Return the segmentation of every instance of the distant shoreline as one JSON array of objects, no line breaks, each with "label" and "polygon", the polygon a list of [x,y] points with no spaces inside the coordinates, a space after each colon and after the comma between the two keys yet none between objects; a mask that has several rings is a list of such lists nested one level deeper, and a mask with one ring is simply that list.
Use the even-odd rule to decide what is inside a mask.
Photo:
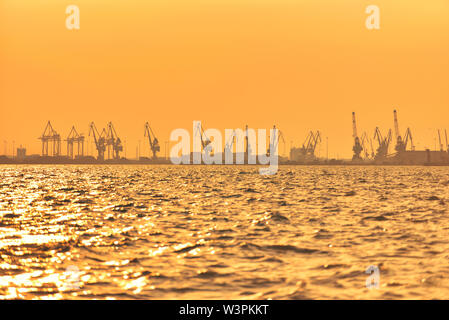
[{"label": "distant shoreline", "polygon": [[[99,162],[99,161],[92,162],[80,161],[55,161],[51,162],[45,161],[16,161],[13,160],[9,161],[0,161],[0,165],[44,165],[48,166],[55,165],[61,166],[62,165],[89,165],[102,166],[115,165],[113,166],[122,165],[158,165],[189,166],[263,166],[267,166],[262,164],[249,164],[245,163],[241,164],[203,164],[205,163],[197,164],[174,164],[169,161],[143,161],[133,160],[119,161],[121,160]],[[394,162],[386,163],[378,163],[370,161],[362,162],[353,162],[349,160],[346,161],[342,160],[332,162],[313,162],[309,163],[289,162],[279,163],[279,166],[354,166],[377,166],[381,167],[390,166],[449,166],[449,163],[398,163]]]}]

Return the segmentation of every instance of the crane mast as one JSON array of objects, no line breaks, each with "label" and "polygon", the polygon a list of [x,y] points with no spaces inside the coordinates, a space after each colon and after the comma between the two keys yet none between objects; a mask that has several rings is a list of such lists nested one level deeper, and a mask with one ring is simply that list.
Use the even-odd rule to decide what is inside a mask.
[{"label": "crane mast", "polygon": [[227,149],[228,150],[230,151],[228,152],[232,152],[232,147],[233,149],[234,142],[236,139],[236,132],[234,129],[231,135],[225,145],[225,153]]},{"label": "crane mast", "polygon": [[352,116],[353,130],[353,137],[354,139],[358,138],[357,131],[356,120],[355,116],[355,112],[352,112]]},{"label": "crane mast", "polygon": [[[277,149],[279,144],[279,140],[283,140],[282,141],[284,145],[284,149],[283,151],[285,154],[285,139],[282,132],[279,130],[278,129],[278,134],[274,135],[267,150],[267,156],[269,156],[271,152],[271,150],[272,146],[274,151],[275,150]],[[274,124],[273,129],[273,130],[276,130],[276,126]],[[273,131],[275,132],[277,131]]]},{"label": "crane mast", "polygon": [[398,152],[402,152],[406,150],[406,143],[403,141],[399,131],[399,127],[398,123],[397,112],[398,111],[394,110],[394,126],[395,130],[396,142],[395,150]]},{"label": "crane mast", "polygon": [[399,128],[397,116],[397,112],[398,111],[394,110],[394,124],[395,134],[396,140],[402,140],[399,132]]},{"label": "crane mast", "polygon": [[357,128],[356,123],[355,112],[352,112],[353,132],[354,143],[353,150],[353,156],[352,160],[361,160],[361,156],[360,155],[363,149],[359,138],[357,134]]},{"label": "crane mast", "polygon": [[245,151],[246,156],[249,156],[252,152],[251,146],[249,142],[249,132],[248,125],[246,125],[245,128],[245,140],[246,144]]}]

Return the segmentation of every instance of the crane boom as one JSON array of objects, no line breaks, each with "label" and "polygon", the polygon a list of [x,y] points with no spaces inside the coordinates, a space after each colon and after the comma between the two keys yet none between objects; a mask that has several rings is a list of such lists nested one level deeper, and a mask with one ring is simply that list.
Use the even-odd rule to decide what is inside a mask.
[{"label": "crane boom", "polygon": [[397,111],[395,109],[394,111],[394,124],[395,134],[396,140],[402,139],[401,138],[399,131],[399,128],[397,115]]},{"label": "crane boom", "polygon": [[410,146],[412,151],[415,150],[415,145],[414,147],[412,135],[410,128],[407,128],[405,137],[404,142],[404,150],[406,149],[408,141],[410,140]]},{"label": "crane boom", "polygon": [[104,153],[106,149],[104,135],[105,131],[103,128],[102,134],[99,134],[94,122],[91,122],[90,127],[89,134],[89,138],[91,135],[93,136],[97,151],[98,154],[97,159],[101,161],[104,161]]},{"label": "crane boom", "polygon": [[375,128],[374,139],[377,139],[379,145],[381,145],[384,140],[380,131],[378,127]]},{"label": "crane boom", "polygon": [[316,149],[316,145],[317,147],[318,142],[321,142],[321,136],[320,131],[317,131],[314,137],[314,142],[312,151],[313,155]]},{"label": "crane boom", "polygon": [[355,116],[355,112],[352,112],[352,116],[353,128],[353,137],[354,139],[358,137],[357,133],[356,120]]},{"label": "crane boom", "polygon": [[234,142],[236,138],[236,132],[234,129],[231,135],[225,145],[225,150],[230,150],[231,152],[234,144]]},{"label": "crane boom", "polygon": [[[207,147],[208,147],[211,142],[209,138],[207,137],[201,124],[202,123],[198,123],[197,128],[197,134],[201,135],[200,136],[202,146],[205,151]],[[204,136],[205,138],[202,137]]]},{"label": "crane boom", "polygon": [[148,137],[150,148],[153,154],[153,159],[156,159],[157,157],[157,152],[161,151],[160,150],[160,146],[157,138],[156,138],[154,133],[148,122],[146,122],[145,125],[144,133],[144,137]]},{"label": "crane boom", "polygon": [[109,154],[109,147],[112,147],[113,151],[113,156],[116,160],[120,159],[120,152],[124,151],[123,150],[123,147],[121,141],[116,132],[115,128],[112,123],[113,122],[109,122],[108,125],[107,138],[108,152]]}]

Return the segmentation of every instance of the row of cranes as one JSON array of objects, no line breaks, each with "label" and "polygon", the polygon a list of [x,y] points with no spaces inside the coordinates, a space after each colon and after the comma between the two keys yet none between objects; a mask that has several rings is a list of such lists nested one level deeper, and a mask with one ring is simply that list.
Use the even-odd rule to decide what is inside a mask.
[{"label": "row of cranes", "polygon": [[[109,159],[119,160],[124,149],[122,142],[112,122],[109,122],[105,128],[98,130],[94,122],[89,123],[89,130],[88,137],[93,139],[96,151],[96,156],[97,160],[102,161]],[[61,151],[61,137],[48,120],[43,135],[38,139],[42,140],[42,156],[62,156]],[[315,151],[317,144],[321,142],[321,135],[319,131],[314,132],[310,131],[304,142],[300,148],[291,148],[290,153],[293,161],[296,158],[315,158]],[[65,141],[67,144],[67,157],[73,159],[80,157],[84,157],[86,137],[78,131],[73,125]],[[148,139],[149,146],[152,154],[152,159],[157,159],[161,149],[159,141],[150,125],[147,121],[144,126],[144,137]],[[283,143],[284,151],[285,155],[286,140],[282,131],[278,130],[276,136],[272,136],[266,151],[267,156],[279,148],[279,143]],[[202,148],[207,154],[213,152],[211,142],[200,122],[194,131],[200,138]],[[226,153],[228,149],[232,154],[238,133],[234,130],[225,145],[223,152]],[[245,155],[253,154],[253,149],[249,140],[249,130],[246,124],[244,135]],[[276,129],[275,125],[272,129]]]},{"label": "row of cranes", "polygon": [[[106,127],[99,131],[93,121],[89,125],[89,132],[88,137],[92,137],[97,154],[96,159],[104,162],[105,158],[117,160],[121,159],[120,153],[123,152],[123,144],[112,122],[109,122]],[[58,134],[49,121],[40,139],[42,140],[42,156],[61,156],[61,136]],[[84,157],[84,153],[85,149],[84,144],[86,139],[84,135],[79,133],[73,125],[66,140],[67,144],[67,156],[71,159],[78,157]],[[148,139],[149,146],[152,153],[152,159],[158,159],[157,153],[161,151],[159,141],[150,125],[147,121],[144,126],[144,137]],[[202,148],[207,153],[212,153],[212,148],[211,141],[207,136],[203,127],[199,122],[195,134],[199,134]],[[280,140],[284,145],[285,152],[285,139],[282,131],[278,131],[277,136],[272,138],[266,152],[269,157],[273,147],[277,150]],[[252,149],[248,139],[248,125],[245,128],[245,154],[252,154]],[[224,149],[232,150],[237,136],[235,129],[230,138],[226,144]],[[308,150],[316,147],[310,147],[310,141],[307,147]],[[52,144],[51,153],[49,153],[49,144]],[[277,129],[274,125],[272,129]]]},{"label": "row of cranes", "polygon": [[[38,139],[42,141],[42,156],[61,156],[61,136],[53,127],[50,121],[48,121],[43,133]],[[77,151],[78,155],[84,155],[84,143],[85,137],[81,134],[78,133],[74,126],[73,126],[69,133],[68,137],[65,140],[67,144],[67,154],[70,158],[74,158],[74,145],[77,144]]]},{"label": "row of cranes", "polygon": [[[353,136],[354,142],[353,149],[353,160],[371,159],[378,160],[386,159],[389,155],[388,153],[392,138],[392,129],[388,130],[387,134],[383,136],[378,126],[375,128],[374,135],[371,140],[365,132],[359,137],[358,135],[355,114],[353,111],[352,115],[353,129]],[[394,109],[394,130],[396,139],[395,152],[400,153],[407,151],[408,146],[411,151],[415,151],[411,129],[407,127],[404,137],[400,134],[397,113]],[[373,139],[377,144],[376,151],[373,146]]]},{"label": "row of cranes", "polygon": [[97,160],[101,161],[105,161],[105,154],[107,150],[108,159],[113,159],[117,160],[121,158],[119,153],[123,151],[123,146],[121,140],[118,136],[114,126],[111,121],[107,124],[107,128],[104,128],[100,133],[93,122],[89,125],[89,137],[93,137],[97,152]]},{"label": "row of cranes", "polygon": [[[114,125],[110,121],[105,129],[104,127],[101,132],[97,128],[94,122],[91,122],[89,126],[89,134],[88,136],[93,138],[97,154],[97,160],[101,161],[105,161],[105,154],[107,154],[107,159],[121,159],[120,153],[123,152],[123,144],[115,129]],[[61,136],[53,127],[49,120],[43,133],[39,138],[42,142],[42,156],[46,157],[51,156],[56,157],[61,156]],[[65,141],[67,144],[67,157],[73,159],[76,157],[84,157],[84,152],[85,136],[79,133],[73,125]],[[144,128],[144,137],[148,138],[149,143],[154,159],[157,159],[157,154],[160,150],[160,146],[158,140],[147,121]]]},{"label": "row of cranes", "polygon": [[[97,151],[97,159],[100,161],[104,161],[105,153],[107,151],[109,160],[111,158],[111,154],[113,159],[117,160],[121,159],[120,154],[123,150],[123,146],[120,138],[119,138],[113,125],[111,122],[108,122],[107,129],[103,129],[100,134],[93,121],[90,126],[89,136],[93,136]],[[147,121],[144,126],[144,137],[148,138],[148,140],[153,159],[157,159],[157,153],[160,152],[160,147],[159,142],[154,133],[154,132]]]},{"label": "row of cranes", "polygon": [[305,162],[314,161],[316,160],[315,151],[319,143],[321,143],[321,135],[320,131],[315,131],[317,132],[310,131],[306,138],[301,147],[297,148],[291,148],[290,153],[290,159],[294,161]]},{"label": "row of cranes", "polygon": [[[206,154],[211,154],[212,150],[211,140],[207,136],[201,124],[202,123],[198,123],[195,130],[195,134],[199,136],[200,138],[202,148]],[[268,147],[266,153],[267,156],[270,156],[270,153],[274,150],[278,150],[279,141],[282,141],[284,148],[285,153],[285,139],[282,131],[278,130],[278,135],[272,136]],[[234,153],[233,149],[237,138],[237,133],[234,129],[225,144],[223,152],[225,154],[229,153],[230,154]],[[245,141],[245,149],[244,154],[248,155],[252,154],[252,148],[248,138],[249,136],[248,127],[246,124],[244,137]],[[273,126],[273,130],[275,130],[277,126]]]}]

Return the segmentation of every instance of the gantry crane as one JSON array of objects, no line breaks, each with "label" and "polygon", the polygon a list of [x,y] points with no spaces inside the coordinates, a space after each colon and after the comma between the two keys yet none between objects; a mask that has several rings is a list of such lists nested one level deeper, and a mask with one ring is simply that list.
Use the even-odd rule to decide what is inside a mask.
[{"label": "gantry crane", "polygon": [[360,155],[363,149],[361,142],[357,134],[356,120],[355,116],[355,112],[352,112],[353,131],[354,145],[352,149],[353,151],[353,156],[352,160],[361,160],[361,156]]},{"label": "gantry crane", "polygon": [[106,132],[104,128],[101,134],[99,134],[94,122],[91,122],[90,127],[89,134],[89,138],[91,135],[93,136],[97,151],[98,154],[97,159],[100,161],[104,161],[104,155],[106,148]]},{"label": "gantry crane", "polygon": [[376,127],[374,135],[374,139],[377,140],[378,144],[378,149],[377,147],[376,153],[374,157],[375,160],[385,159],[387,157],[388,153],[389,146],[391,141],[392,133],[391,129],[389,129],[389,130],[386,137],[383,137],[378,127]]},{"label": "gantry crane", "polygon": [[72,128],[66,140],[67,144],[67,156],[71,158],[72,160],[74,157],[74,145],[76,142],[77,146],[77,156],[81,156],[80,155],[84,156],[84,139],[85,139],[84,135],[78,133],[74,126],[72,126]]},{"label": "gantry crane", "polygon": [[117,160],[120,159],[120,154],[123,150],[123,146],[122,145],[121,140],[118,136],[112,122],[109,122],[107,128],[106,144],[108,151],[108,156],[110,159],[110,148],[112,147],[113,158]]},{"label": "gantry crane", "polygon": [[49,142],[52,143],[52,156],[59,156],[61,152],[61,138],[59,134],[55,131],[50,122],[49,120],[41,137],[38,138],[43,141],[42,142],[42,156],[48,156],[48,146]]},{"label": "gantry crane", "polygon": [[155,136],[155,135],[148,122],[146,122],[145,125],[144,133],[144,137],[148,137],[150,148],[153,154],[153,159],[157,159],[157,152],[161,151],[160,150],[160,146],[158,140]]},{"label": "gantry crane", "polygon": [[407,146],[409,139],[410,141],[410,145],[411,151],[415,149],[413,142],[410,128],[407,128],[405,136],[403,140],[400,134],[397,116],[397,112],[398,111],[394,110],[394,124],[396,140],[396,144],[395,149],[398,153],[406,151]]}]

